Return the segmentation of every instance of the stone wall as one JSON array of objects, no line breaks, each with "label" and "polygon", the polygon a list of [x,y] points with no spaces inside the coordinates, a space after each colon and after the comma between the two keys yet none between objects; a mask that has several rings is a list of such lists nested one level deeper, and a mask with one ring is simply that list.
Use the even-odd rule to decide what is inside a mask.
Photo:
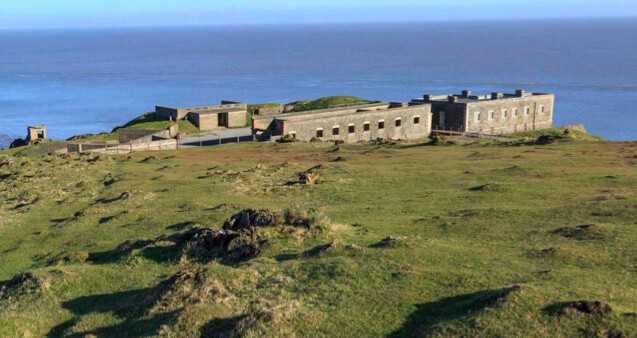
[{"label": "stone wall", "polygon": [[119,143],[140,142],[147,142],[143,139],[152,138],[153,134],[163,138],[170,138],[170,132],[167,130],[144,130],[134,129],[122,128],[118,130],[119,138]]},{"label": "stone wall", "polygon": [[[349,111],[341,112],[336,111],[331,114],[289,116],[276,118],[272,125],[272,135],[292,135],[300,141],[308,141],[315,139],[328,141],[341,140],[347,142],[353,142],[375,140],[380,138],[397,140],[402,139],[419,139],[428,137],[431,131],[431,105],[420,105],[404,108],[385,109],[353,112]],[[397,126],[397,120],[401,122]],[[338,134],[334,133],[338,130]]]},{"label": "stone wall", "polygon": [[[510,98],[472,102],[467,104],[467,115],[466,132],[479,132],[489,134],[502,134],[541,129],[551,128],[553,120],[554,97],[551,93],[546,95],[531,95],[522,97]],[[479,113],[479,120],[476,119],[476,113]]]},{"label": "stone wall", "polygon": [[[226,127],[220,127],[218,124],[219,119],[218,114],[220,113],[201,113],[193,112],[188,115],[188,119],[196,126],[203,131],[207,131],[221,129]],[[228,112],[219,112],[222,113],[226,113],[228,116],[228,127],[242,127],[246,125],[247,120],[246,111],[232,111]]]},{"label": "stone wall", "polygon": [[[550,128],[552,127],[554,103],[555,96],[551,94],[535,94],[520,92],[518,96],[493,93],[497,99],[468,99],[461,97],[455,98],[457,102],[452,102],[439,98],[430,102],[432,106],[432,125],[434,130],[449,130],[491,134],[502,134]],[[421,105],[424,100],[411,103]]]},{"label": "stone wall", "polygon": [[233,128],[236,127],[243,127],[246,125],[247,121],[247,110],[245,111],[228,112],[228,121],[229,127]]},{"label": "stone wall", "polygon": [[280,106],[273,107],[259,108],[252,111],[253,115],[261,117],[268,117],[278,115],[282,113],[283,113],[284,109],[283,105],[278,105]]},{"label": "stone wall", "polygon": [[158,106],[155,107],[155,118],[162,120],[181,120],[186,118],[189,113],[194,112],[199,112],[215,110],[220,109],[239,108],[247,110],[247,104],[243,103],[228,101],[222,101],[222,105],[215,105],[195,107],[183,108],[174,108]]},{"label": "stone wall", "polygon": [[176,121],[185,118],[187,111],[184,109],[178,109],[166,107],[156,106],[155,111],[155,118],[161,120],[169,120]]}]

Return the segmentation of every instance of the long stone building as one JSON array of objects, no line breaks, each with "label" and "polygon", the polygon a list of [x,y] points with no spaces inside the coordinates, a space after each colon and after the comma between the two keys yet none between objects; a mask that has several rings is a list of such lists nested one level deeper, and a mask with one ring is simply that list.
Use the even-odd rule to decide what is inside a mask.
[{"label": "long stone building", "polygon": [[528,93],[523,90],[516,90],[515,94],[492,93],[488,95],[472,95],[470,90],[465,90],[459,95],[446,95],[442,96],[424,95],[422,99],[413,99],[410,105],[430,105],[432,113],[432,125],[434,130],[449,130],[472,133],[497,134],[502,134],[532,130],[552,128],[555,95],[551,94],[535,93]]},{"label": "long stone building", "polygon": [[184,108],[175,108],[156,106],[155,111],[155,118],[162,120],[170,120],[174,121],[186,119],[190,121],[201,130],[204,131],[245,126],[247,121],[247,104],[243,103],[228,101],[222,101],[222,105],[218,105]]},{"label": "long stone building", "polygon": [[385,102],[377,102],[368,104],[329,109],[277,114],[272,116],[254,117],[252,126],[253,134],[257,140],[274,140],[284,137],[289,137],[301,141],[309,141],[314,140],[354,142],[381,139],[404,140],[425,138],[429,136],[431,131],[431,105],[424,105],[392,104]]}]

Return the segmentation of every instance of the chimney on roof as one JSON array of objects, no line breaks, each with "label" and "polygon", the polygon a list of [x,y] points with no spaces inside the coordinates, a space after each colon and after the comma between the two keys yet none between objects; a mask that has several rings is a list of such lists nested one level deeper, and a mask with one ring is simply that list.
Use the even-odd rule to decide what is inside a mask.
[{"label": "chimney on roof", "polygon": [[448,98],[448,102],[453,103],[457,102],[458,99],[457,96],[453,95],[449,95]]},{"label": "chimney on roof", "polygon": [[522,89],[517,89],[516,92],[516,96],[519,97],[523,97],[525,93],[526,92]]},{"label": "chimney on roof", "polygon": [[424,101],[426,102],[430,102],[432,98],[432,95],[430,94],[425,94],[423,97]]},{"label": "chimney on roof", "polygon": [[465,98],[469,98],[471,95],[471,90],[463,90],[462,93],[462,97]]},{"label": "chimney on roof", "polygon": [[501,93],[496,92],[492,92],[491,94],[491,98],[492,100],[496,100],[503,97],[503,94]]}]

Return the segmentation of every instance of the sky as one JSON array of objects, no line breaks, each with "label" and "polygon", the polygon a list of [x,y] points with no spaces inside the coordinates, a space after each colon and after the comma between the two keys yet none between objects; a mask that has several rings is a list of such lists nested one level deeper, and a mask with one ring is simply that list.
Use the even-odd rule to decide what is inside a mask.
[{"label": "sky", "polygon": [[327,0],[315,1],[293,0],[19,0],[0,0],[0,27],[148,26],[209,25],[304,23],[432,21],[510,19],[601,17],[637,17],[637,0],[381,0]]}]

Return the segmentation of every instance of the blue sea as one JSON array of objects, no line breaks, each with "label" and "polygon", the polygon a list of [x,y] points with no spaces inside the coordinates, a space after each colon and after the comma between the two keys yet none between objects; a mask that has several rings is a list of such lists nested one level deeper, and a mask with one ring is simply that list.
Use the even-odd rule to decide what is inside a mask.
[{"label": "blue sea", "polygon": [[518,88],[556,94],[556,125],[584,123],[589,132],[611,140],[637,140],[637,19],[588,19],[527,21],[287,25],[275,26],[222,26],[165,28],[0,29],[0,147],[6,147],[12,138],[26,136],[26,125],[45,124],[52,138],[66,138],[75,134],[103,132],[154,109],[154,105],[185,106],[207,105],[224,99],[250,102],[286,102],[332,95],[353,95],[371,99],[406,101],[426,93],[445,94],[471,88],[474,93],[511,92]]}]

